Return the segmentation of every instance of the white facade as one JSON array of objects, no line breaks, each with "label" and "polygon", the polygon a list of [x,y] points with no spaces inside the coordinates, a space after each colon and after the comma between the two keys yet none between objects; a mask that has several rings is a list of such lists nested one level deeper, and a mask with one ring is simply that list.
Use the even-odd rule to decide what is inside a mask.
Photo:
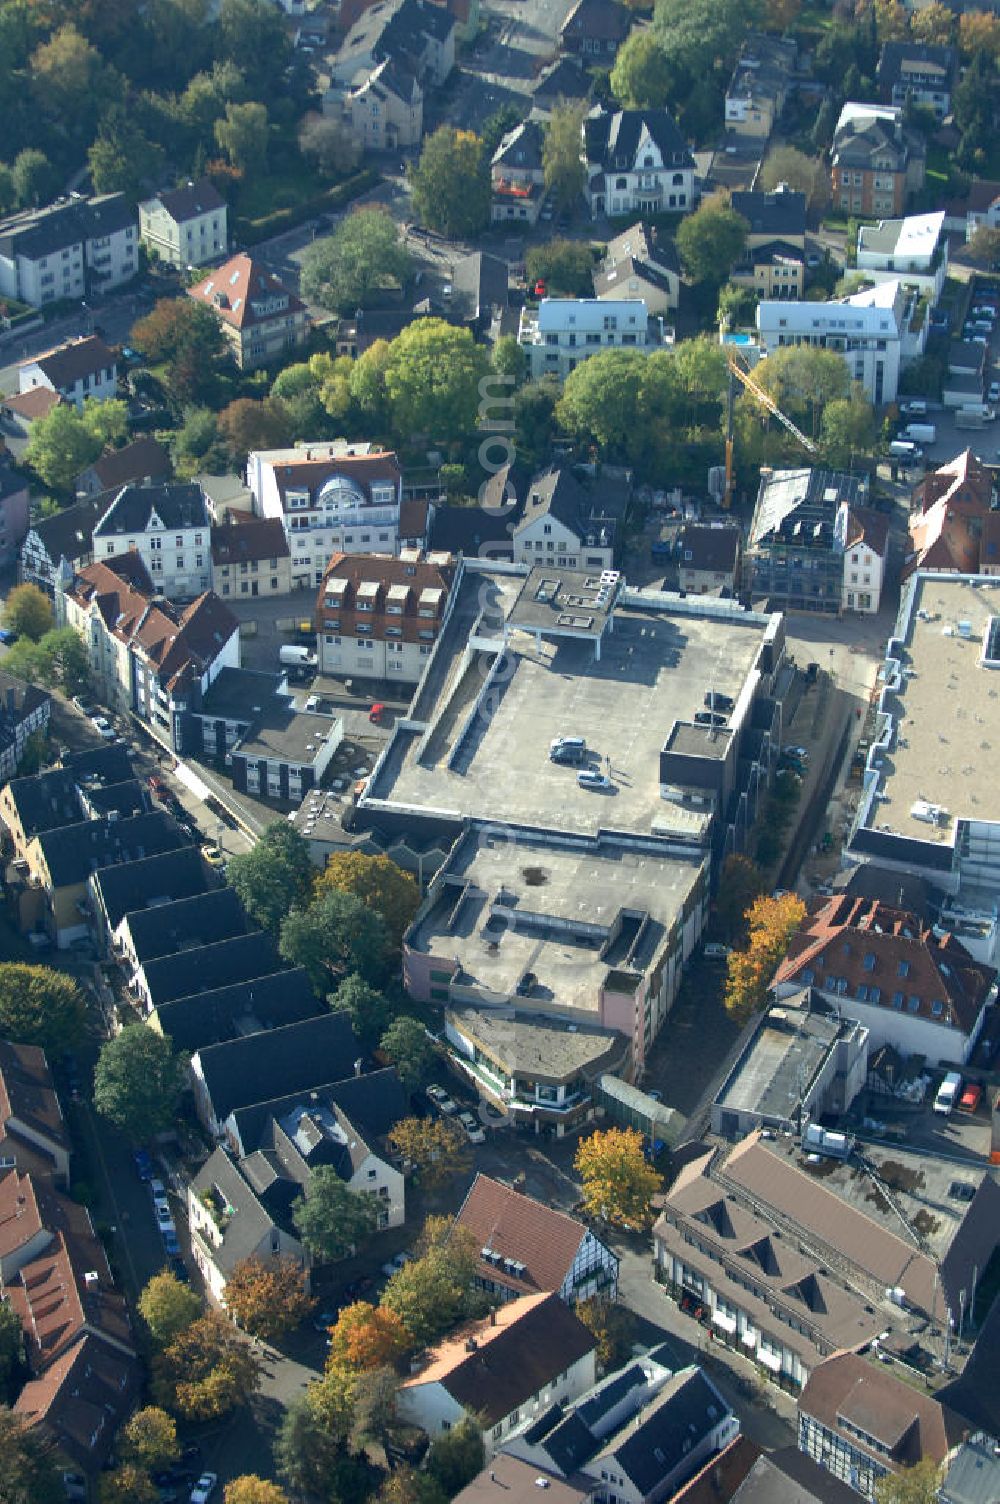
[{"label": "white facade", "polygon": [[758,304],[756,319],[760,342],[768,354],[787,346],[807,345],[835,350],[842,354],[852,380],[859,382],[874,405],[879,406],[895,401],[901,365],[919,357],[926,342],[927,321],[917,330],[910,323],[917,295],[908,292],[897,279],[839,301],[820,303],[801,301],[765,301]]},{"label": "white facade", "polygon": [[378,1207],[378,1231],[401,1226],[405,1218],[405,1183],[403,1174],[374,1153],[369,1152],[347,1183],[349,1189],[358,1194],[365,1193],[375,1196]]},{"label": "white facade", "polygon": [[601,532],[599,523],[595,523],[595,530],[582,535],[550,513],[540,515],[517,530],[513,540],[513,561],[529,565],[544,563],[546,567],[608,570],[614,568],[614,539]]},{"label": "white facade", "polygon": [[81,411],[86,400],[103,401],[117,396],[117,366],[113,359],[109,365],[95,366],[89,371],[59,386],[43,368],[40,362],[45,357],[40,357],[38,361],[29,361],[19,367],[19,392],[24,393],[41,386],[57,393]]},{"label": "white facade", "polygon": [[856,253],[857,269],[877,283],[902,281],[919,288],[935,300],[940,296],[947,273],[948,249],[944,223],[943,211],[859,226]]},{"label": "white facade", "polygon": [[434,642],[398,642],[389,640],[339,635],[335,632],[327,631],[318,635],[319,672],[333,676],[359,674],[367,678],[410,684],[416,684],[422,676]]},{"label": "white facade", "polygon": [[643,300],[569,299],[543,298],[537,310],[526,308],[521,312],[518,339],[527,356],[531,380],[553,374],[562,380],[582,361],[602,350],[615,347],[637,348],[645,351],[660,340],[650,341],[648,308]]},{"label": "white facade", "polygon": [[871,545],[862,540],[847,548],[844,553],[844,578],[841,609],[866,614],[876,614],[879,609],[885,566],[885,560]]},{"label": "white facade", "polygon": [[156,589],[172,600],[184,601],[195,597],[212,588],[212,566],[208,517],[203,525],[195,527],[167,528],[162,520],[152,510],[146,530],[127,536],[119,534],[109,538],[98,536],[99,522],[95,528],[94,545],[94,559],[99,562],[129,551],[137,551]]},{"label": "white facade", "polygon": [[[330,558],[335,552],[397,554],[399,546],[399,517],[402,494],[402,479],[397,468],[395,476],[384,475],[362,484],[368,445],[353,447],[337,442],[290,450],[250,452],[247,462],[247,484],[252,494],[255,514],[281,519],[289,543],[293,587],[319,586]],[[332,462],[328,478],[285,484],[280,471],[325,458],[333,462],[339,457],[350,461],[338,475]]]},{"label": "white facade", "polygon": [[117,194],[89,201],[83,200],[54,205],[48,209],[15,216],[0,223],[0,295],[38,307],[62,299],[82,299],[90,289],[108,291],[130,280],[138,271],[139,232],[135,216],[126,211]]},{"label": "white facade", "polygon": [[160,199],[154,198],[139,205],[140,237],[150,251],[155,251],[161,261],[177,267],[199,266],[225,255],[228,246],[227,207],[223,201],[220,206],[207,208],[181,220],[176,219]]},{"label": "white facade", "polygon": [[[210,1295],[216,1306],[225,1307],[226,1276],[216,1260],[223,1243],[225,1230],[189,1185],[187,1193],[187,1207],[192,1257],[207,1286]],[[256,1247],[248,1250],[248,1255],[256,1256],[266,1263],[269,1259],[290,1258],[301,1264],[304,1260],[304,1253],[301,1243],[273,1222],[264,1231]],[[255,1211],[263,1211],[253,1197]],[[251,1199],[248,1186],[245,1194]]]},{"label": "white facade", "polygon": [[[594,1351],[590,1350],[560,1375],[553,1377],[506,1415],[496,1421],[483,1432],[483,1441],[487,1456],[493,1456],[499,1449],[504,1439],[532,1414],[539,1415],[550,1405],[571,1403],[594,1385],[596,1376]],[[422,1429],[432,1438],[452,1429],[466,1418],[474,1418],[449,1392],[442,1380],[432,1380],[425,1384],[410,1382],[399,1390],[397,1403],[400,1416]]]},{"label": "white facade", "polygon": [[[962,1066],[969,1059],[982,1026],[987,1008],[997,996],[995,987],[988,997],[971,1031],[967,1034],[960,1028],[889,1006],[860,1002],[846,994],[833,993],[817,988],[821,996],[846,1017],[857,1020],[869,1029],[869,1053],[873,1054],[884,1045],[889,1045],[904,1057],[921,1054],[931,1063],[946,1062]],[[778,985],[776,995],[780,998],[799,990],[801,982]]]}]

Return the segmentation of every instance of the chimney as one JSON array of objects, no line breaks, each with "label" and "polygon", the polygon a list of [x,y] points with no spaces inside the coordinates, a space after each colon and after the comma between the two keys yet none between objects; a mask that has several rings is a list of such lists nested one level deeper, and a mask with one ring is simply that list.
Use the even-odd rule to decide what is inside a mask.
[{"label": "chimney", "polygon": [[489,1321],[491,1327],[495,1327],[497,1325],[496,1314],[496,1308],[490,1310]]}]

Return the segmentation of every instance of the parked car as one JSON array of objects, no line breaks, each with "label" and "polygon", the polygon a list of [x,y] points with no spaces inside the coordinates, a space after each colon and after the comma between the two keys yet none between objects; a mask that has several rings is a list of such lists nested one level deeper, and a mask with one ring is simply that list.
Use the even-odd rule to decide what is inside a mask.
[{"label": "parked car", "polygon": [[612,780],[605,774],[596,770],[588,769],[577,773],[577,783],[582,788],[597,791],[607,791],[613,787]]},{"label": "parked car", "polygon": [[992,402],[1000,402],[1000,381],[994,381],[990,383],[988,390],[988,400]]},{"label": "parked car", "polygon": [[982,1095],[982,1086],[975,1082],[969,1082],[962,1092],[957,1105],[957,1110],[966,1113],[974,1113],[979,1106]]},{"label": "parked car", "polygon": [[133,1151],[133,1161],[140,1180],[147,1182],[152,1181],[154,1168],[152,1158],[146,1149],[141,1148]]},{"label": "parked car", "polygon": [[381,1273],[387,1277],[391,1277],[398,1272],[410,1261],[412,1256],[409,1252],[403,1251],[387,1262],[381,1267]]},{"label": "parked car", "polygon": [[725,959],[730,955],[731,948],[723,943],[715,942],[708,942],[704,948],[704,956],[708,959]]},{"label": "parked car", "polygon": [[224,870],[226,866],[226,859],[219,847],[214,843],[206,843],[201,846],[201,855],[208,865],[217,870]]},{"label": "parked car", "polygon": [[166,1201],[167,1197],[167,1190],[162,1180],[154,1177],[149,1179],[149,1186],[151,1195],[155,1201],[160,1200]]},{"label": "parked car", "polygon": [[336,1323],[338,1314],[336,1310],[324,1310],[313,1317],[312,1323],[314,1330],[322,1334],[327,1334],[332,1326]]},{"label": "parked car", "polygon": [[163,1240],[166,1253],[171,1257],[180,1257],[180,1247],[176,1233],[176,1229],[173,1225],[169,1228],[164,1227],[162,1231]]},{"label": "parked car", "polygon": [[170,1270],[179,1281],[186,1284],[190,1283],[190,1275],[186,1264],[183,1258],[179,1253],[170,1257]]},{"label": "parked car", "polygon": [[485,1143],[485,1132],[473,1114],[469,1110],[458,1113],[458,1120],[465,1130],[470,1141],[475,1144]]},{"label": "parked car", "polygon": [[783,756],[800,760],[808,760],[809,754],[807,749],[800,745],[789,744],[782,748],[782,752]]},{"label": "parked car", "polygon": [[210,1472],[205,1472],[198,1480],[190,1495],[190,1504],[207,1504],[215,1490],[218,1480],[217,1474]]},{"label": "parked car", "polygon": [[426,1087],[426,1095],[431,1102],[442,1114],[451,1115],[457,1112],[457,1105],[441,1087],[436,1085]]},{"label": "parked car", "polygon": [[5,628],[0,628],[0,644],[9,645],[13,644],[17,639],[17,633]]}]

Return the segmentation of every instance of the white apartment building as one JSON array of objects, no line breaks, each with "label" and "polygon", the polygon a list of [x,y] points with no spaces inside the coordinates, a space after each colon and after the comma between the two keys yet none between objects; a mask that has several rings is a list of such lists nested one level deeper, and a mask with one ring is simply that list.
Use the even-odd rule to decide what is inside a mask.
[{"label": "white apartment building", "polygon": [[943,288],[948,266],[948,245],[945,233],[945,210],[932,213],[880,221],[874,225],[859,226],[856,251],[856,265],[869,281],[884,283],[902,280],[926,293],[936,302]]},{"label": "white apartment building", "polygon": [[688,212],[694,207],[694,157],[668,110],[624,110],[609,112],[597,107],[585,120],[583,133],[587,180],[586,193],[594,219],[602,215],[645,215],[673,211]]},{"label": "white apartment building", "polygon": [[278,450],[250,452],[247,462],[247,483],[253,498],[253,510],[259,515],[282,520],[291,553],[291,575],[293,588],[321,586],[327,565],[334,553],[395,555],[399,545],[399,517],[402,498],[402,474],[395,454],[372,446],[334,441]]},{"label": "white apartment building", "polygon": [[189,600],[212,588],[211,528],[204,495],[197,483],[142,487],[130,485],[123,487],[93,527],[93,555],[99,561],[130,551],[137,551],[156,589],[175,601]]},{"label": "white apartment building", "polygon": [[87,199],[75,198],[0,220],[0,295],[38,307],[58,299],[81,299],[91,291],[109,291],[137,275],[139,236],[136,215],[120,192]]},{"label": "white apartment building", "polygon": [[896,400],[900,368],[909,361],[920,357],[926,344],[927,320],[918,327],[912,323],[919,295],[896,279],[839,300],[823,303],[800,301],[765,301],[758,304],[756,320],[761,343],[768,354],[788,345],[808,345],[830,349],[842,354],[852,379],[860,383],[871,401],[878,407]]},{"label": "white apartment building", "polygon": [[655,321],[651,324],[646,304],[643,300],[581,299],[543,298],[537,309],[525,307],[521,312],[518,339],[528,359],[530,378],[536,380],[544,375],[555,375],[562,381],[582,361],[604,349],[612,347],[627,347],[645,350],[662,343],[662,323]]},{"label": "white apartment building", "polygon": [[170,191],[164,191],[139,205],[139,230],[142,243],[160,260],[176,267],[199,266],[224,255],[228,247],[227,204],[208,178]]},{"label": "white apartment building", "polygon": [[450,554],[423,555],[419,549],[405,549],[398,559],[380,555],[352,556],[337,553],[330,562],[318,596],[316,609],[319,671],[330,674],[357,674],[370,679],[417,683],[450,614],[456,571]]},{"label": "white apartment building", "polygon": [[117,395],[117,365],[115,356],[101,338],[88,336],[39,354],[18,367],[19,392],[23,394],[40,387],[46,388],[81,410],[86,400],[102,401],[113,398]]}]

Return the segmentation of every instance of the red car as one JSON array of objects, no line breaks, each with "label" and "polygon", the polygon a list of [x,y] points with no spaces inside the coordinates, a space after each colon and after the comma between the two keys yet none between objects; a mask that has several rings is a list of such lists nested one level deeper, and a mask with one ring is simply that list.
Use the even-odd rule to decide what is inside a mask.
[{"label": "red car", "polygon": [[545,298],[547,294],[546,284],[544,280],[538,279],[534,287],[534,298]]},{"label": "red car", "polygon": [[978,1108],[982,1095],[982,1086],[978,1083],[971,1082],[965,1086],[958,1102],[958,1110],[967,1113],[974,1113]]},{"label": "red car", "polygon": [[383,703],[379,702],[373,704],[369,712],[369,721],[377,725],[381,724],[386,707]]}]

